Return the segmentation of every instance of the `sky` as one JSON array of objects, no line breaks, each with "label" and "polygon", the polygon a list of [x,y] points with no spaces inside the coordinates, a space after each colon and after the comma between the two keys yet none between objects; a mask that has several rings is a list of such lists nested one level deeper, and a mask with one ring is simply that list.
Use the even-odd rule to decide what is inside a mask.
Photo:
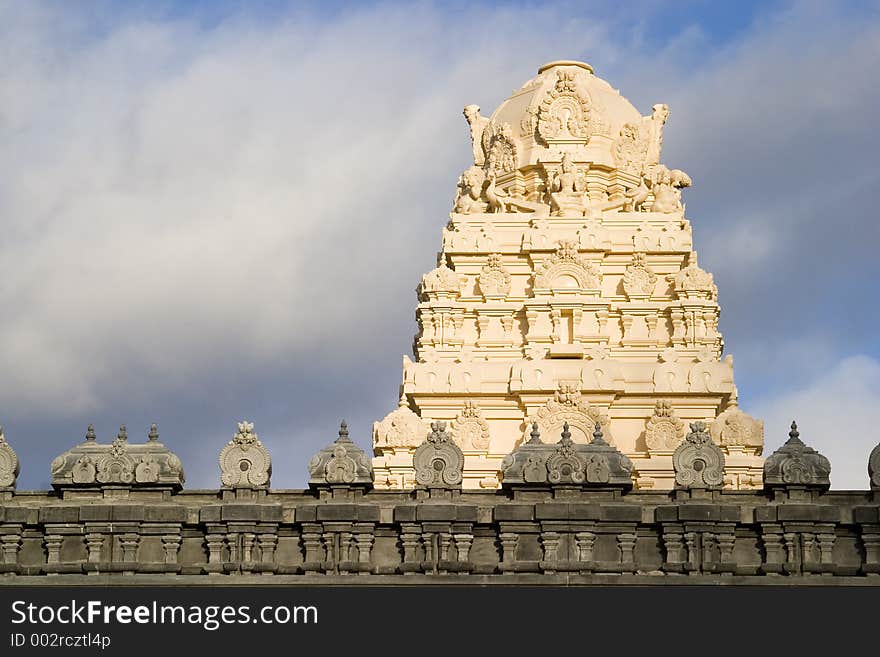
[{"label": "sky", "polygon": [[310,455],[333,440],[344,417],[356,442],[369,451],[372,423],[396,407],[403,354],[411,354],[418,281],[435,263],[458,175],[469,163],[471,147],[461,107],[476,102],[486,115],[548,60],[586,60],[645,115],[659,101],[672,109],[664,133],[664,161],[695,180],[684,196],[701,262],[718,283],[726,353],[733,354],[741,407],[765,421],[765,454],[784,443],[791,419],[797,419],[803,440],[830,458],[834,489],[864,489],[868,454],[880,438],[880,341],[878,240],[880,11],[878,2],[663,2],[481,3],[89,2],[0,2],[0,423],[22,462],[19,489],[48,488],[50,460],[80,441],[92,421],[100,441],[110,441],[124,422],[131,441],[143,439],[154,421],[162,439],[183,461],[189,489],[219,486],[218,452],[247,418],[273,456],[273,488],[303,488]]}]

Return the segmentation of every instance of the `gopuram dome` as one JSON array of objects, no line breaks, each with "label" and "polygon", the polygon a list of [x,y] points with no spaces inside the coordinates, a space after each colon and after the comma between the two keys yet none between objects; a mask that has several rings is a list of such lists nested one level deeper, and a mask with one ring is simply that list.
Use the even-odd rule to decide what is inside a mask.
[{"label": "gopuram dome", "polygon": [[[681,192],[692,180],[684,171],[661,164],[663,130],[670,108],[659,102],[644,116],[586,63],[558,60],[545,65],[487,117],[476,104],[464,107],[474,161],[460,176],[436,267],[427,267],[419,291],[414,359],[404,356],[399,407],[374,426],[374,464],[376,488],[409,488],[415,485],[413,455],[435,421],[445,422],[464,457],[463,488],[496,488],[501,484],[501,461],[537,431],[545,442],[556,443],[565,424],[574,443],[589,443],[598,422],[607,441],[632,461],[635,488],[673,488],[676,479],[672,459],[689,423],[700,421],[710,427],[719,415],[726,429],[711,431],[724,454],[724,488],[755,489],[762,485],[763,426],[737,407],[732,356],[722,356],[723,341],[718,329],[718,292],[711,275],[699,266]],[[750,440],[737,440],[730,419],[750,428]]]}]

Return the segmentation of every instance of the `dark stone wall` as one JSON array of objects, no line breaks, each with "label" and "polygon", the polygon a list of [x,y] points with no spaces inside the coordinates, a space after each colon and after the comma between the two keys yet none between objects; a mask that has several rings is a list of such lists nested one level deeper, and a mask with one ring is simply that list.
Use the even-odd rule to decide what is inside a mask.
[{"label": "dark stone wall", "polygon": [[292,490],[262,491],[240,490],[181,491],[108,488],[59,492],[5,492],[0,499],[0,584],[136,584],[324,583],[601,584],[880,584],[880,494],[871,491],[827,492],[790,487],[783,491],[617,491],[558,487],[518,491],[367,491],[363,488],[342,486],[317,491]]}]

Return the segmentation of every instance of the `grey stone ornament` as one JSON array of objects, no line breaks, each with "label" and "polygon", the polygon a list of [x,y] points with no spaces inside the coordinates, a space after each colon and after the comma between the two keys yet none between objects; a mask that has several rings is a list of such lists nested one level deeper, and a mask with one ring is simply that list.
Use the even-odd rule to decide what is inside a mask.
[{"label": "grey stone ornament", "polygon": [[677,488],[688,489],[706,489],[719,488],[723,485],[724,455],[721,449],[713,442],[704,422],[697,421],[690,424],[690,431],[682,442],[673,453],[673,466],[675,473],[675,483]]},{"label": "grey stone ornament", "polygon": [[632,463],[628,458],[604,440],[600,424],[596,422],[592,441],[585,445],[572,442],[568,423],[564,424],[560,441],[554,445],[543,443],[538,432],[537,424],[533,423],[531,439],[506,456],[502,463],[502,487],[521,487],[531,485],[551,485],[587,487],[612,487],[626,490],[632,487]]},{"label": "grey stone ornament", "polygon": [[14,489],[20,470],[20,464],[16,454],[5,438],[3,428],[0,426],[0,489]]},{"label": "grey stone ornament", "polygon": [[462,451],[454,442],[451,434],[446,431],[446,423],[442,421],[434,421],[431,426],[431,431],[426,440],[414,451],[413,460],[416,481],[418,485],[425,488],[460,489],[463,476],[464,457]]},{"label": "grey stone ornament", "polygon": [[877,444],[869,455],[868,466],[869,481],[871,490],[880,490],[880,444]]},{"label": "grey stone ornament", "polygon": [[224,488],[262,489],[268,488],[272,471],[270,454],[258,437],[254,430],[254,423],[246,421],[238,422],[238,431],[221,451],[219,457],[219,463],[221,470],[221,482]]},{"label": "grey stone ornament", "polygon": [[126,426],[122,425],[115,439],[109,444],[100,444],[97,440],[93,425],[89,424],[84,442],[55,458],[51,465],[52,485],[56,488],[119,486],[132,487],[168,487],[180,491],[185,480],[182,465],[178,457],[160,442],[156,424],[151,425],[147,442],[140,444],[129,443]]},{"label": "grey stone ornament", "polygon": [[764,465],[764,482],[765,488],[782,488],[796,486],[809,488],[826,489],[830,488],[830,476],[831,466],[829,460],[814,449],[808,446],[800,439],[797,424],[793,420],[788,440],[777,450],[766,459]]},{"label": "grey stone ornament", "polygon": [[362,486],[371,487],[373,483],[373,472],[371,460],[361,448],[351,441],[346,423],[343,419],[340,427],[337,440],[328,446],[322,449],[309,461],[308,468],[310,477],[309,482],[310,487],[337,486]]}]

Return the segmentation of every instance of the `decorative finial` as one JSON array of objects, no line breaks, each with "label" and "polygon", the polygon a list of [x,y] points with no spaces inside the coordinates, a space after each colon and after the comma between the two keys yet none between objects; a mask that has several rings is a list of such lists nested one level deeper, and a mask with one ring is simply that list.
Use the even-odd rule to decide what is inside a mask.
[{"label": "decorative finial", "polygon": [[87,428],[86,436],[85,437],[87,442],[96,442],[96,436],[94,428],[94,424],[90,423]]},{"label": "decorative finial", "polygon": [[127,441],[127,436],[126,425],[122,424],[117,435],[117,440],[122,441]]},{"label": "decorative finial", "polygon": [[562,441],[566,443],[570,442],[571,438],[571,434],[569,429],[569,425],[566,421],[563,427],[562,437]]},{"label": "decorative finial", "polygon": [[339,437],[337,442],[342,441],[346,442],[350,442],[349,434],[346,421],[342,420],[338,434]]},{"label": "decorative finial", "polygon": [[152,423],[148,435],[148,441],[158,441],[159,436],[156,423]]},{"label": "decorative finial", "polygon": [[796,421],[793,420],[791,424],[791,429],[789,433],[789,437],[790,437],[788,442],[800,442],[799,436],[799,432],[797,426]]},{"label": "decorative finial", "polygon": [[401,393],[401,396],[399,402],[399,407],[401,408],[405,408],[409,406],[408,401],[406,395],[406,393]]},{"label": "decorative finial", "polygon": [[532,429],[530,433],[530,443],[536,444],[537,443],[541,443],[540,437],[540,433],[538,427],[538,423],[533,421],[532,425]]},{"label": "decorative finial", "polygon": [[593,443],[604,443],[603,434],[600,422],[597,420],[595,423],[593,434]]}]

